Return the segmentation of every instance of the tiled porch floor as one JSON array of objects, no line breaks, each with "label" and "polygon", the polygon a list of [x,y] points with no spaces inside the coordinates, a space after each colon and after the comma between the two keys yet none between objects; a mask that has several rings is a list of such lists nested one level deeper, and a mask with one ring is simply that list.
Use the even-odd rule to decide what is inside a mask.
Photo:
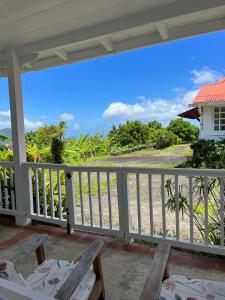
[{"label": "tiled porch floor", "polygon": [[[106,299],[120,300],[124,299],[135,300],[139,298],[152,257],[154,249],[148,246],[137,244],[127,247],[120,241],[116,241],[110,238],[98,236],[93,234],[77,233],[68,236],[63,229],[40,225],[32,226],[28,226],[22,229],[13,226],[0,217],[0,258],[6,256],[16,253],[19,242],[32,234],[37,232],[49,234],[49,239],[45,246],[47,257],[52,257],[62,259],[73,259],[78,256],[91,242],[97,238],[103,239],[105,243],[105,248],[102,257],[103,270],[105,281],[106,295]],[[170,273],[187,275],[193,277],[200,278],[204,278],[221,281],[225,281],[225,259],[218,259],[205,257],[199,255],[195,255],[173,250],[170,259]],[[25,277],[33,269],[36,264],[35,256],[32,255],[23,262],[16,266]]]}]

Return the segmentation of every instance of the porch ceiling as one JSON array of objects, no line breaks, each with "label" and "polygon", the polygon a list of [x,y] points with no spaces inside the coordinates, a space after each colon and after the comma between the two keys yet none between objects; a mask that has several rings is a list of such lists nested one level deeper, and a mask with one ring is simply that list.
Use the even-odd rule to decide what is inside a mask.
[{"label": "porch ceiling", "polygon": [[5,57],[5,48],[14,47],[20,60],[22,72],[37,70],[74,62],[146,46],[195,35],[225,29],[225,0],[189,0],[115,0],[51,0],[0,0],[0,76],[7,76]]}]

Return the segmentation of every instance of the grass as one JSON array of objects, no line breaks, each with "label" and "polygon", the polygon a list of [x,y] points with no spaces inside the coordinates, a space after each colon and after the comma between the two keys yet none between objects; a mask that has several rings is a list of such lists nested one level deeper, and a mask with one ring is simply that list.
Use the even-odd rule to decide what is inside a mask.
[{"label": "grass", "polygon": [[[75,163],[77,164],[75,165],[84,166],[104,166],[109,167],[116,166],[114,167],[123,166],[131,166],[131,164],[129,163],[116,161],[117,158],[135,158],[133,159],[140,157],[166,157],[170,156],[174,157],[179,156],[183,156],[187,157],[187,156],[191,155],[191,153],[190,144],[184,144],[180,145],[174,145],[164,149],[146,149],[127,154],[124,154],[116,156],[108,156],[100,159],[91,159],[84,162]],[[157,168],[172,168],[176,167],[177,164],[169,163],[165,163],[164,162],[155,164],[149,163],[150,164],[143,163],[137,163],[133,165],[134,167]],[[103,159],[108,159],[109,157],[110,161],[105,160]],[[115,162],[113,161],[115,158]]]},{"label": "grass", "polygon": [[178,155],[180,156],[184,155],[185,156],[191,154],[190,149],[190,144],[184,144],[180,145],[175,145],[168,147],[164,149],[153,149],[155,148],[150,149],[146,149],[134,152],[128,154],[124,154],[116,157],[135,157],[144,156],[142,157],[149,156],[163,156],[174,155],[174,152],[179,151]]}]

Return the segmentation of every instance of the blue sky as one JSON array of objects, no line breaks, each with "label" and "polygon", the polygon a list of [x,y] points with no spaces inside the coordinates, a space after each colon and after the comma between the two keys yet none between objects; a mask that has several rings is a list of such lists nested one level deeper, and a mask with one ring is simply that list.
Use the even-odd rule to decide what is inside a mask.
[{"label": "blue sky", "polygon": [[[22,77],[25,120],[26,130],[34,129],[44,124],[56,123],[60,120],[66,120],[68,125],[67,135],[78,135],[85,133],[101,132],[106,133],[112,125],[127,120],[139,119],[145,122],[156,119],[166,124],[180,112],[188,107],[201,85],[210,82],[216,81],[225,74],[225,31],[211,34],[195,37],[119,54],[46,70],[24,74]],[[7,85],[7,79],[0,79],[0,128],[10,127],[9,114],[9,105]]]}]

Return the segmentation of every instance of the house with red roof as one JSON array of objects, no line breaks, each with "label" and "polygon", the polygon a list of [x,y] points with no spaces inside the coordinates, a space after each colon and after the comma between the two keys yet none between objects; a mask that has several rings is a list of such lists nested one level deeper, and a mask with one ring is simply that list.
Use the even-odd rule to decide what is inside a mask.
[{"label": "house with red roof", "polygon": [[210,139],[217,140],[225,138],[225,77],[219,81],[215,83],[202,86],[197,95],[193,100],[191,105],[193,108],[178,115],[181,117],[191,119],[196,119],[200,121],[200,139]]}]

